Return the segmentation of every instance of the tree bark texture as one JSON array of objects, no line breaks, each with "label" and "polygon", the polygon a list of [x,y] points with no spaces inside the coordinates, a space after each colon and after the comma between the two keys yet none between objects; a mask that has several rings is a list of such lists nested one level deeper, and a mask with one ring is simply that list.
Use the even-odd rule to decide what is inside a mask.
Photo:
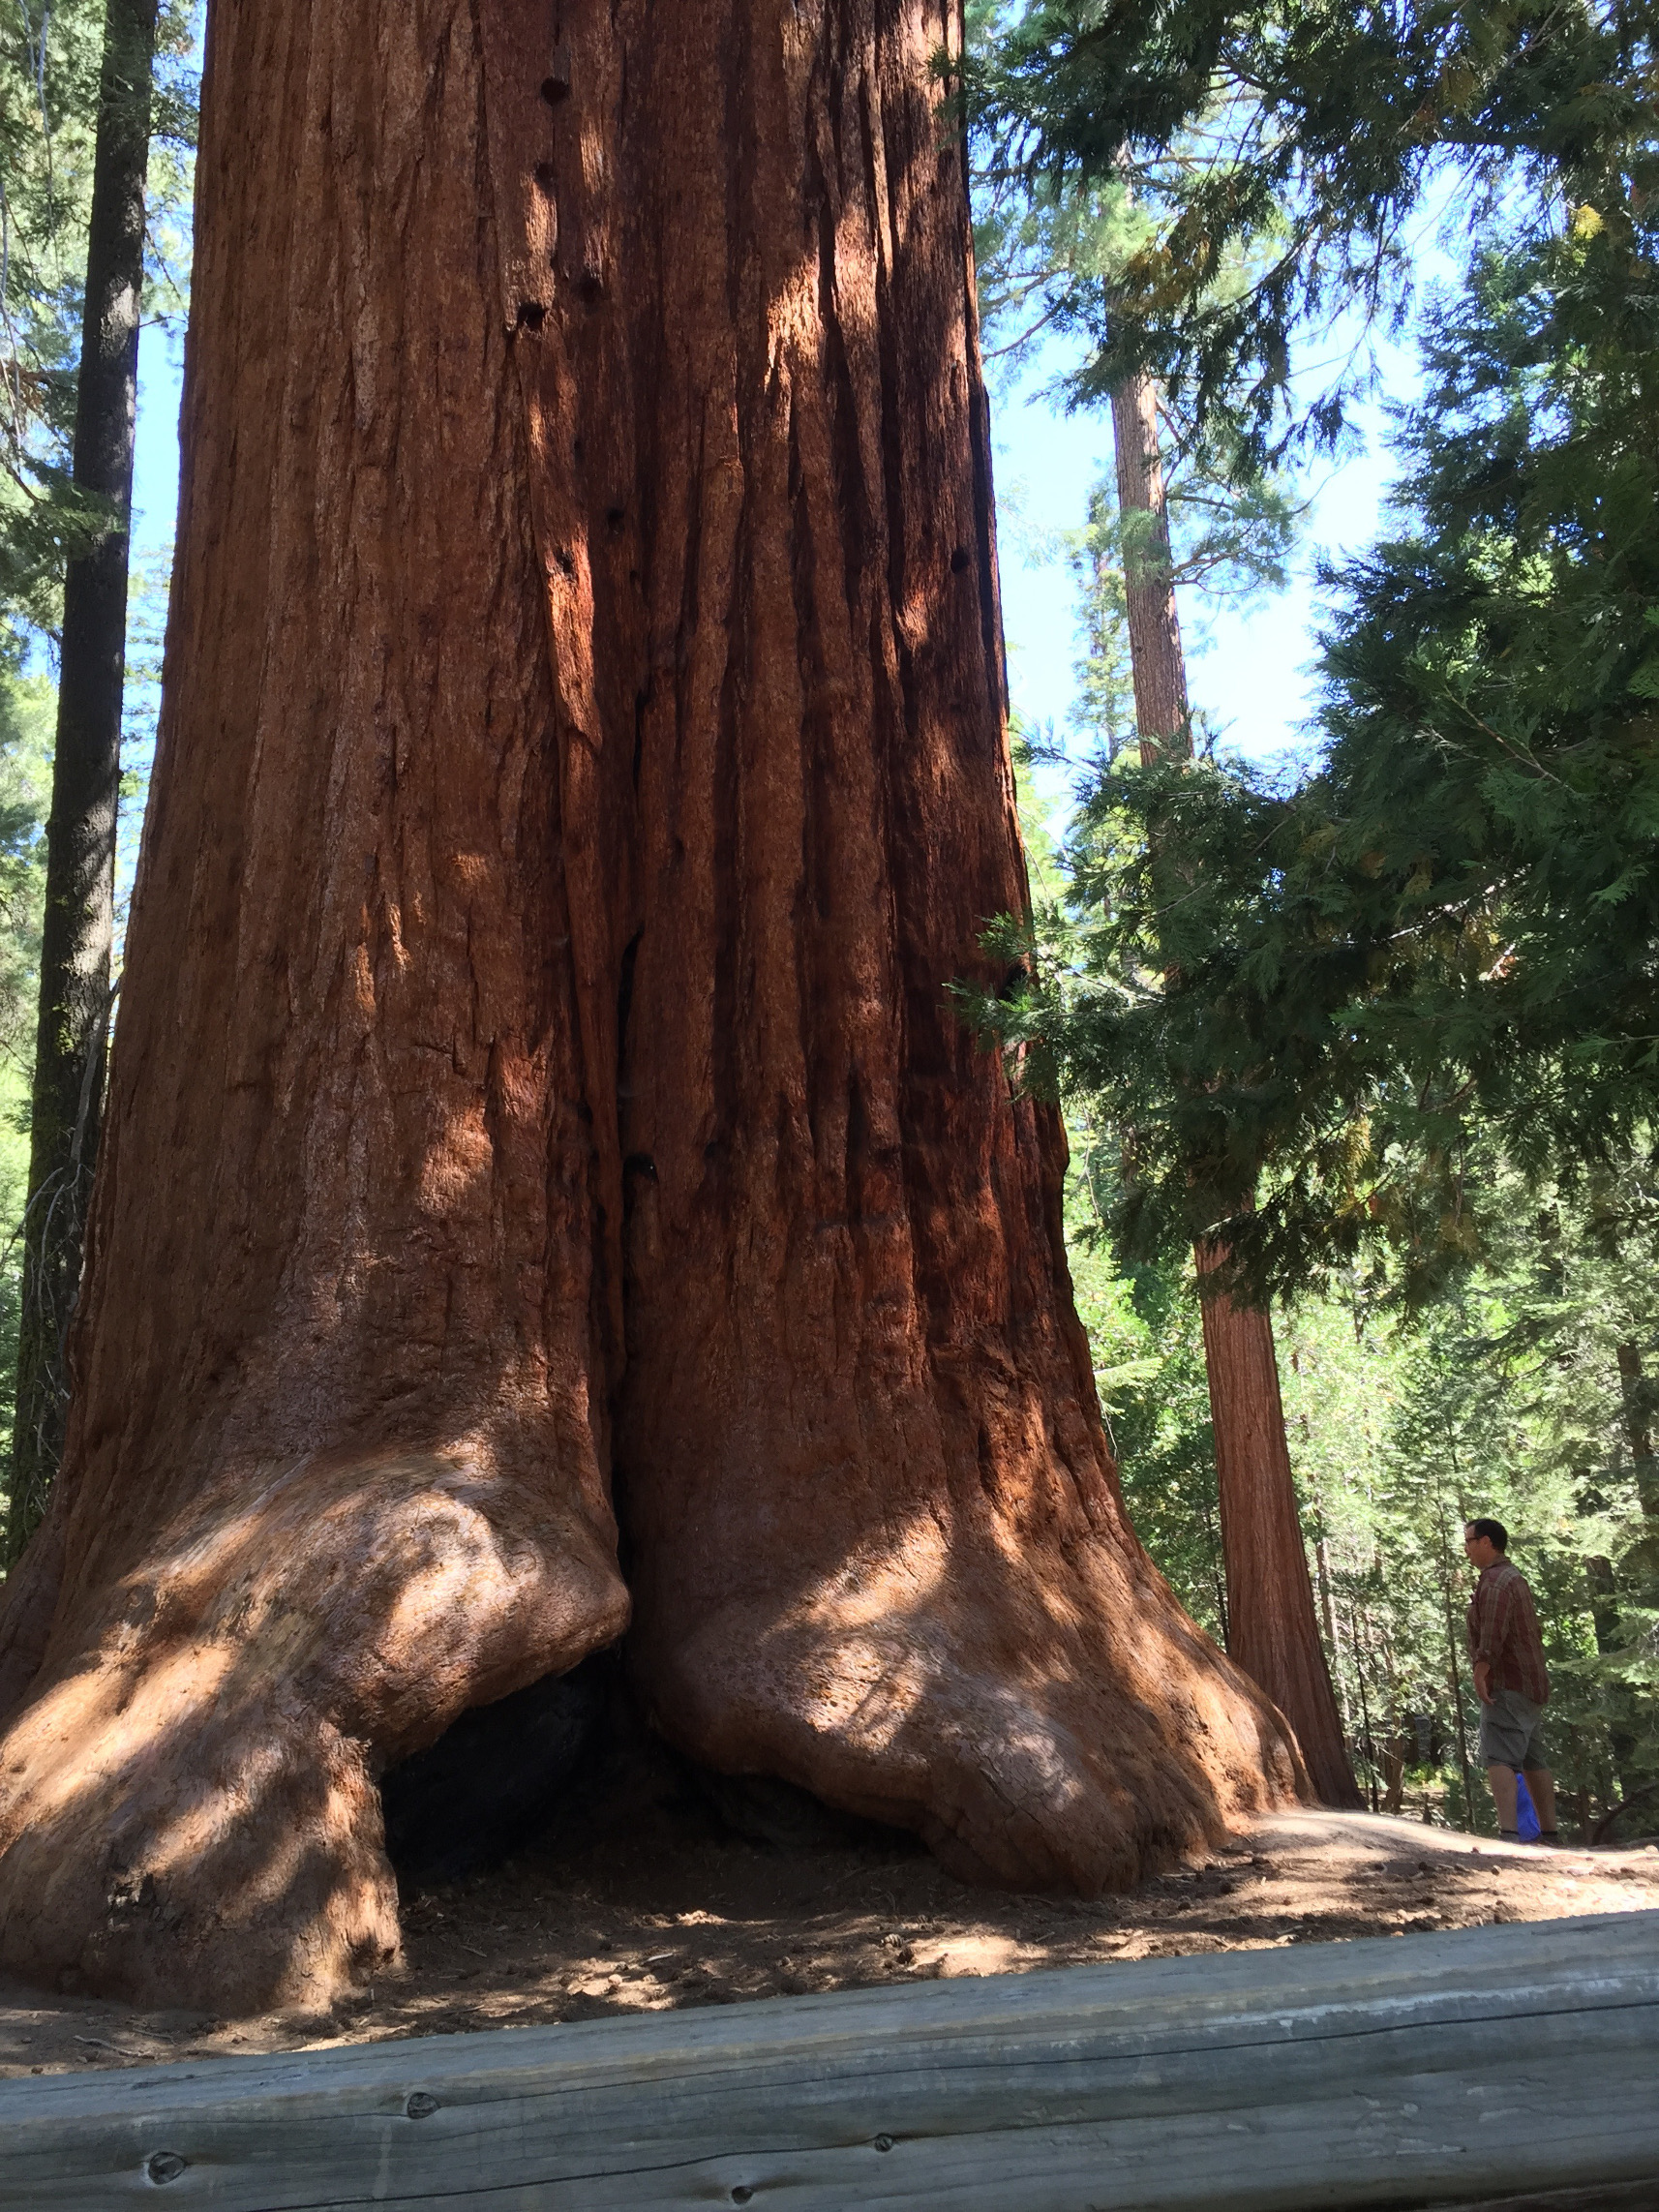
[{"label": "tree bark texture", "polygon": [[[1271,1316],[1216,1292],[1203,1298],[1203,1325],[1227,1587],[1227,1646],[1230,1654],[1286,1715],[1295,1732],[1320,1801],[1340,1807],[1360,1805],[1318,1626],[1288,1454]],[[1125,537],[1125,586],[1135,703],[1143,764],[1191,756],[1191,712],[1171,562],[1156,386],[1139,376],[1113,392],[1112,410],[1120,515],[1152,518],[1144,538]],[[1200,1283],[1219,1263],[1215,1250],[1194,1249]]]},{"label": "tree bark texture", "polygon": [[398,1928],[374,1777],[456,1716],[617,1639],[633,1605],[632,1666],[662,1729],[726,1773],[768,1773],[919,1831],[963,1872],[1098,1890],[1302,1785],[1282,1720],[1182,1615],[1128,1530],[1105,1451],[1060,1238],[1061,1135],[945,1011],[982,922],[1024,896],[1002,708],[994,541],[961,170],[937,115],[931,57],[958,29],[937,3],[799,0],[301,0],[210,19],[180,541],[160,750],[130,943],[64,1476],[0,1627],[0,1659],[23,1696],[0,1756],[0,1962],[214,2004],[320,2000],[395,1954]]},{"label": "tree bark texture", "polygon": [[36,1053],[31,1097],[31,1162],[22,1248],[22,1295],[6,1561],[15,1563],[39,1522],[61,1454],[68,1397],[66,1340],[80,1280],[84,1223],[103,1104],[111,977],[114,886],[137,357],[142,291],[146,181],[157,0],[108,0],[103,53],[73,460],[75,488],[104,504],[104,516],[67,569],[47,858]]},{"label": "tree bark texture", "polygon": [[1125,599],[1137,726],[1142,761],[1191,756],[1191,712],[1172,568],[1156,387],[1144,375],[1120,385],[1111,398],[1119,517],[1150,517],[1143,537],[1125,525]]},{"label": "tree bark texture", "polygon": [[1659,1461],[1655,1457],[1650,1428],[1651,1386],[1644,1375],[1639,1348],[1633,1343],[1623,1343],[1615,1347],[1627,1433],[1630,1443],[1635,1481],[1642,1509],[1648,1518],[1659,1517]]},{"label": "tree bark texture", "polygon": [[[1215,1439],[1223,1551],[1228,1577],[1228,1652],[1290,1720],[1317,1796],[1326,1804],[1357,1807],[1362,1802],[1348,1758],[1318,1622],[1290,1465],[1270,1316],[1216,1292],[1202,1300],[1202,1318]],[[1214,1253],[1198,1248],[1199,1270],[1215,1265]]]}]

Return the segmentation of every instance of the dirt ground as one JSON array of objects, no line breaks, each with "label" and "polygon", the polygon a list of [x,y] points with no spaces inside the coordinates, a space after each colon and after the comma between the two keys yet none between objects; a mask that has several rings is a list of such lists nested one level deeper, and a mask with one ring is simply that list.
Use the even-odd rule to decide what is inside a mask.
[{"label": "dirt ground", "polygon": [[535,1847],[495,1872],[406,1894],[406,1969],[326,2016],[277,2014],[230,2021],[37,1992],[0,1980],[0,2076],[135,2065],[588,2018],[944,1976],[983,1974],[1659,1907],[1659,1848],[1586,1851],[1501,1845],[1399,1818],[1303,1812],[1278,1817],[1219,1852],[1150,1881],[1132,1893],[1092,1902],[965,1889],[901,1838],[760,1840],[698,1807],[645,1817],[630,1832]]}]

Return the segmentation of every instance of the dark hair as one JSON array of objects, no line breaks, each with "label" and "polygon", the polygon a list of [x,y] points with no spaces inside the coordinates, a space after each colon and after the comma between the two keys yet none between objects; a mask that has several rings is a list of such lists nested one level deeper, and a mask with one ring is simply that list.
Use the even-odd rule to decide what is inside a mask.
[{"label": "dark hair", "polygon": [[1487,1538],[1500,1554],[1507,1551],[1508,1533],[1503,1524],[1493,1518],[1482,1517],[1467,1523],[1467,1532],[1477,1538]]}]

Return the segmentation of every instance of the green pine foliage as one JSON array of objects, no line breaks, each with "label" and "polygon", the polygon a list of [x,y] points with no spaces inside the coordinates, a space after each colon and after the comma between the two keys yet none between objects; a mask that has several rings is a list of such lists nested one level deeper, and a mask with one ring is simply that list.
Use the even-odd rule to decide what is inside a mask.
[{"label": "green pine foliage", "polygon": [[49,801],[51,745],[55,722],[55,695],[45,677],[20,677],[0,669],[0,1418],[9,1413],[15,1390],[21,1292],[21,1249],[15,1227],[20,1221],[26,1195],[29,1159],[28,1115],[35,1031],[40,936],[45,886],[44,821]]},{"label": "green pine foliage", "polygon": [[[1082,283],[1068,290],[1062,313],[1091,343],[1074,388],[1099,400],[1132,373],[1147,372],[1196,419],[1223,415],[1258,457],[1298,436],[1334,441],[1369,368],[1361,348],[1306,396],[1292,384],[1292,351],[1297,335],[1359,318],[1399,324],[1412,292],[1410,222],[1436,188],[1476,213],[1525,197],[1546,228],[1553,206],[1588,204],[1612,224],[1659,186],[1653,129],[1655,11],[1637,0],[1366,0],[1335,8],[1323,0],[1033,0],[1024,8],[990,12],[968,54],[963,103],[990,174],[1026,177],[1036,197],[1130,181],[1151,224],[1107,302]],[[1241,265],[1251,270],[1242,286],[1220,280]]]},{"label": "green pine foliage", "polygon": [[0,24],[0,649],[15,667],[30,632],[55,628],[57,591],[76,528],[86,522],[67,474],[80,335],[80,303],[104,21],[103,0],[75,0],[54,8],[43,0],[20,0]]},{"label": "green pine foliage", "polygon": [[1483,257],[1464,294],[1430,318],[1427,396],[1403,425],[1403,533],[1329,587],[1346,591],[1325,642],[1327,749],[1315,772],[1291,784],[1236,761],[1197,773],[1114,763],[1090,775],[1068,841],[1072,899],[1066,931],[1033,953],[1028,997],[985,1014],[1062,1087],[1089,1097],[1133,1145],[1114,1225],[1126,1251],[1142,1259],[1214,1233],[1227,1241],[1249,1292],[1285,1296],[1387,1246],[1406,1298],[1420,1302],[1485,1246],[1498,1155],[1542,1181],[1622,1190],[1622,1169],[1652,1152],[1651,1098],[1659,1060],[1659,288],[1600,231],[1520,257]]},{"label": "green pine foliage", "polygon": [[[1172,386],[1171,433],[1247,467],[1301,432],[1335,437],[1353,383],[1291,384],[1291,348],[1341,302],[1397,320],[1411,297],[1402,226],[1439,178],[1460,174],[1468,281],[1422,317],[1423,394],[1396,428],[1402,473],[1393,533],[1365,560],[1325,578],[1323,747],[1311,768],[1268,773],[1233,759],[1142,770],[1122,743],[1121,571],[1133,550],[1101,530],[1079,561],[1086,649],[1077,724],[1097,741],[1057,854],[1063,891],[994,932],[1028,978],[1022,995],[968,1014],[1020,1054],[1022,1077],[1063,1097],[1073,1131],[1073,1266],[1135,1521],[1189,1606],[1222,1626],[1191,1239],[1218,1234],[1233,1252],[1235,1291],[1275,1301],[1287,1425],[1314,1583],[1351,1748],[1373,1802],[1490,1825],[1463,1640],[1462,1520],[1495,1511],[1538,1594],[1553,1673],[1553,1743],[1568,1821],[1592,1822],[1630,1797],[1637,1825],[1659,1826],[1659,1514],[1654,1081],[1659,485],[1652,17],[1645,10],[1243,10],[1039,3],[980,59],[980,163],[1002,203],[989,296],[1087,341],[1072,397],[1101,396],[1131,367]],[[1109,270],[1082,259],[1076,212],[1131,189],[1140,225]]]},{"label": "green pine foliage", "polygon": [[1104,1226],[1118,1167],[1111,1133],[1092,1129],[1081,1104],[1068,1116],[1072,1160],[1066,1192],[1070,1258],[1077,1310],[1094,1348],[1096,1384],[1132,1524],[1188,1611],[1218,1642],[1226,1643],[1226,1599],[1213,1439],[1198,1305],[1190,1261],[1124,1267]]},{"label": "green pine foliage", "polygon": [[[1480,1512],[1501,1517],[1538,1599],[1553,1683],[1549,1735],[1569,1827],[1586,1829],[1633,1799],[1618,1837],[1654,1831],[1659,1813],[1642,1795],[1659,1783],[1659,1655],[1652,1551],[1659,1485],[1632,1443],[1659,1412],[1659,1390],[1644,1377],[1632,1395],[1619,1375],[1619,1349],[1659,1366],[1658,1228],[1614,1250],[1568,1200],[1536,1205],[1510,1180],[1511,1231],[1503,1248],[1402,1328],[1376,1280],[1351,1272],[1276,1317],[1286,1429],[1312,1580],[1347,1740],[1363,1788],[1376,1806],[1491,1833],[1492,1807],[1474,1757],[1479,1716],[1463,1635],[1471,1577],[1460,1545],[1463,1522]],[[1094,1349],[1097,1385],[1132,1523],[1188,1611],[1224,1644],[1226,1620],[1214,1458],[1196,1287],[1189,1258],[1125,1265],[1107,1231],[1120,1151],[1073,1101],[1067,1219],[1076,1302]]]},{"label": "green pine foliage", "polygon": [[[53,671],[64,565],[98,514],[71,482],[70,464],[105,18],[104,0],[19,0],[0,24],[0,1435],[11,1432],[20,1298],[18,1227],[27,1193],[28,1126],[44,883],[44,836],[56,712]],[[188,303],[200,12],[194,0],[162,0],[158,32],[146,223],[146,322],[174,323]],[[130,764],[123,790],[123,896],[152,747],[168,557],[163,553],[135,561],[129,621],[127,745]]]},{"label": "green pine foliage", "polygon": [[[56,635],[64,567],[101,515],[71,480],[71,452],[105,21],[105,0],[17,0],[0,20],[0,662],[21,667],[40,641]],[[159,23],[146,239],[148,318],[165,319],[181,312],[188,289],[189,231],[196,109],[197,11],[193,0],[163,0]]]},{"label": "green pine foliage", "polygon": [[[1510,1528],[1512,1552],[1536,1592],[1553,1686],[1549,1728],[1559,1784],[1579,1824],[1602,1815],[1659,1773],[1659,1734],[1638,1486],[1618,1372],[1619,1330],[1659,1343],[1659,1306],[1627,1261],[1606,1261],[1564,1207],[1523,1217],[1504,1260],[1469,1276],[1403,1334],[1379,1325],[1362,1297],[1303,1302],[1281,1326],[1287,1420],[1344,1708],[1364,1776],[1382,1797],[1403,1773],[1443,1804],[1468,1803],[1463,1764],[1472,1757],[1478,1715],[1462,1641],[1469,1578],[1459,1541],[1464,1519],[1490,1511]],[[1477,1773],[1472,1807],[1483,1824],[1491,1818]]]}]

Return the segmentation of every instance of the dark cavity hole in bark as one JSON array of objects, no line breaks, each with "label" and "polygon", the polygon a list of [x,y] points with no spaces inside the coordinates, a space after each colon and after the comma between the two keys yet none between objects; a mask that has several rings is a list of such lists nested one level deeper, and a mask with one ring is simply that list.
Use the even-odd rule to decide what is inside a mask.
[{"label": "dark cavity hole in bark", "polygon": [[574,578],[576,571],[576,563],[574,556],[568,547],[558,547],[555,553],[555,560],[560,571],[568,578]]},{"label": "dark cavity hole in bark", "polygon": [[555,49],[548,74],[541,83],[541,98],[551,106],[556,106],[569,96],[572,79],[571,54],[568,46],[560,45]]},{"label": "dark cavity hole in bark", "polygon": [[543,191],[551,194],[557,187],[557,171],[556,165],[548,161],[542,161],[535,165],[533,173],[536,184]]},{"label": "dark cavity hole in bark", "polygon": [[723,1827],[746,1841],[782,1855],[851,1848],[920,1856],[926,1848],[910,1831],[831,1807],[802,1788],[773,1776],[750,1774],[729,1775],[687,1766],[688,1786]]},{"label": "dark cavity hole in bark", "polygon": [[598,271],[591,269],[585,269],[578,281],[577,290],[583,301],[590,306],[596,304],[604,297],[605,288],[604,279]]},{"label": "dark cavity hole in bark", "polygon": [[964,573],[970,564],[971,556],[966,548],[958,547],[951,554],[950,566],[952,573],[959,574]]},{"label": "dark cavity hole in bark", "polygon": [[468,1710],[436,1742],[387,1772],[380,1784],[388,1858],[401,1880],[449,1881],[495,1866],[520,1850],[547,1828],[582,1773],[605,1712],[609,1685],[603,1668],[590,1659],[564,1676],[549,1677],[492,1704]]},{"label": "dark cavity hole in bark", "polygon": [[518,327],[539,333],[545,320],[546,309],[541,303],[530,300],[520,301],[517,313]]},{"label": "dark cavity hole in bark", "polygon": [[608,528],[614,531],[620,531],[625,521],[625,509],[619,505],[612,505],[605,510],[605,520]]},{"label": "dark cavity hole in bark", "polygon": [[[479,1874],[524,1851],[580,1856],[622,1839],[672,1854],[730,1835],[782,1858],[853,1850],[884,1863],[924,1856],[926,1846],[909,1830],[836,1810],[788,1781],[765,1775],[721,1775],[697,1765],[663,1742],[645,1716],[618,1648],[593,1654],[576,1669],[463,1713],[442,1739],[387,1773],[380,1783],[389,1857],[405,1894]],[[625,1470],[617,1470],[624,1570],[628,1567]]]}]

